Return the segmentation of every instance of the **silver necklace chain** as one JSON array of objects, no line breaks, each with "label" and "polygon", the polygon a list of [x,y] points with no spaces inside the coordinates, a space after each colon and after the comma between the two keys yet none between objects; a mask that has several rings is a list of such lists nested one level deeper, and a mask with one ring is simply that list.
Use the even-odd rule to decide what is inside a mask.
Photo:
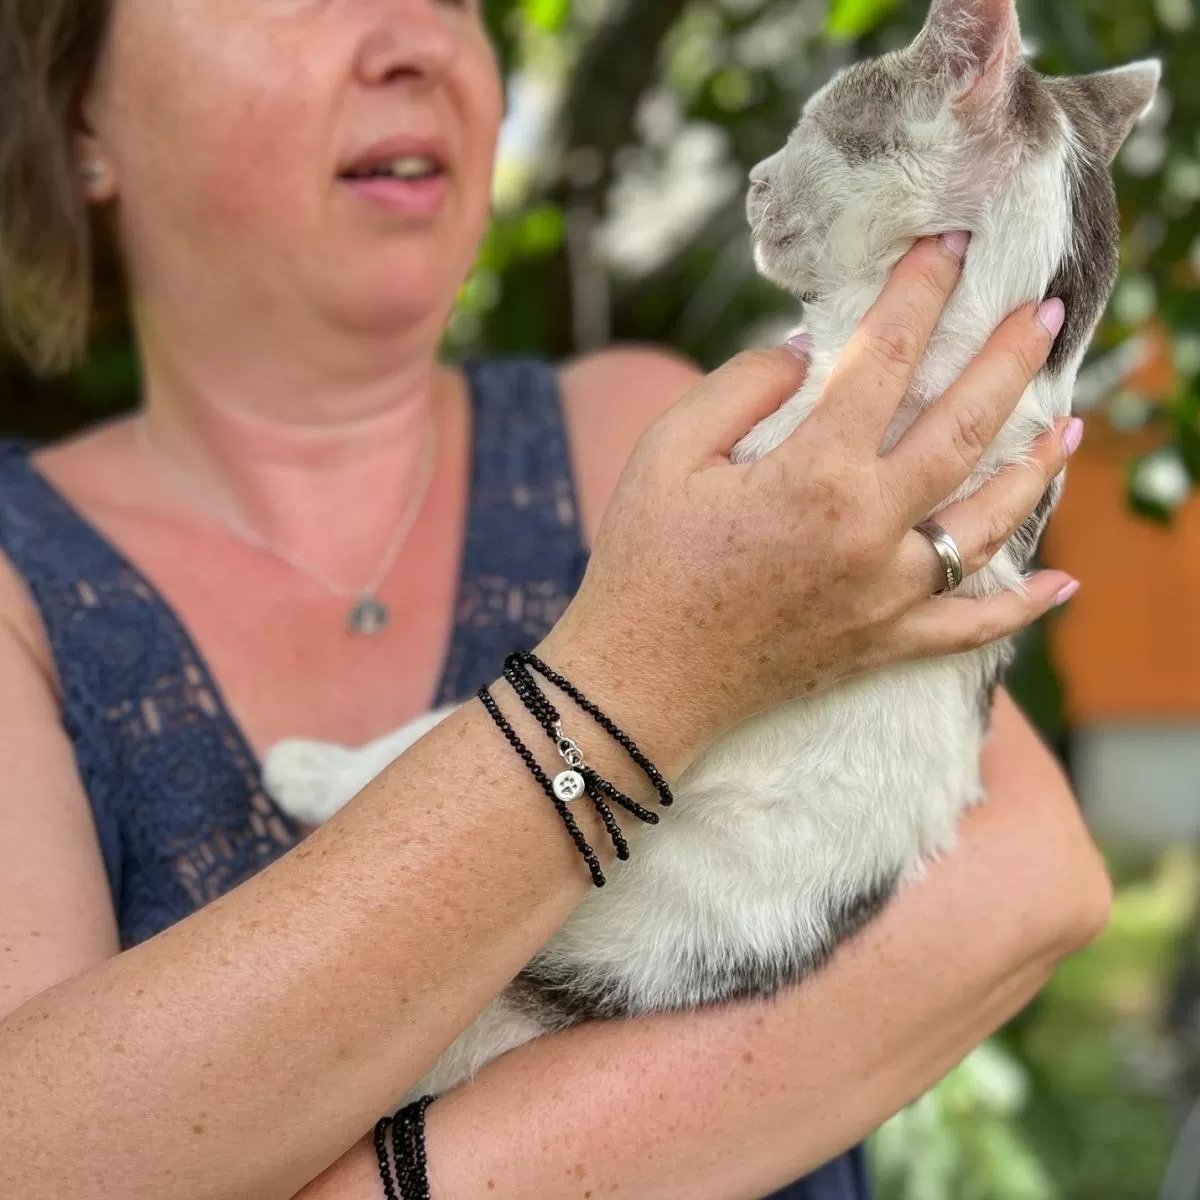
[{"label": "silver necklace chain", "polygon": [[354,634],[372,636],[382,633],[390,621],[390,610],[376,596],[388,578],[424,507],[435,474],[437,441],[437,420],[431,420],[425,441],[419,482],[381,559],[375,574],[365,587],[348,589],[329,580],[298,556],[267,539],[236,514],[222,510],[207,497],[195,479],[171,458],[159,449],[151,438],[146,413],[141,413],[134,421],[135,440],[147,458],[184,498],[244,543],[281,561],[333,596],[352,603],[347,618],[347,628]]}]

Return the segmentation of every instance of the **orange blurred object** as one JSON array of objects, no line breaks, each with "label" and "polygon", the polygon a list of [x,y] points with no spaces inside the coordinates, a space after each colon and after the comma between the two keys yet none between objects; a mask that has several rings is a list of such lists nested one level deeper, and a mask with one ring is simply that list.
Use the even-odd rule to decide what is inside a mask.
[{"label": "orange blurred object", "polygon": [[[1172,527],[1165,529],[1131,511],[1128,501],[1127,472],[1130,461],[1155,449],[1162,435],[1116,432],[1103,417],[1091,418],[1083,446],[1070,466],[1065,497],[1047,532],[1042,556],[1047,564],[1079,577],[1084,588],[1051,629],[1051,649],[1066,686],[1069,718],[1074,726],[1111,722],[1172,721],[1200,717],[1200,498],[1194,497],[1180,510]],[[1162,330],[1151,330],[1157,353],[1129,382],[1131,389],[1153,400],[1173,395],[1176,382],[1169,339]]]}]

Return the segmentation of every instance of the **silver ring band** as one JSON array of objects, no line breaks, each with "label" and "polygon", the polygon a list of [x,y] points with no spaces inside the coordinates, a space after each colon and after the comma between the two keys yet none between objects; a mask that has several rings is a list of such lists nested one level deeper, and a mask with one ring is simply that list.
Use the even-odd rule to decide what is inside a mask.
[{"label": "silver ring band", "polygon": [[915,531],[927,540],[937,552],[944,575],[944,584],[935,591],[935,595],[953,594],[961,585],[965,576],[963,557],[956,541],[944,528],[932,521],[926,521],[915,527]]}]

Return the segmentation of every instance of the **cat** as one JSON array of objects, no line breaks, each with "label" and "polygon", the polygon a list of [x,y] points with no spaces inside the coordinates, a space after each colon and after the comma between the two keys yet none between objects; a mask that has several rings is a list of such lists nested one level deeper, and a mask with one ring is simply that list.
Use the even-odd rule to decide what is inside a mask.
[{"label": "cat", "polygon": [[[910,47],[843,70],[808,102],[784,149],[754,169],[748,205],[756,263],[766,277],[804,300],[814,345],[811,372],[801,392],[743,439],[735,457],[751,462],[780,444],[811,411],[842,351],[900,258],[919,237],[964,229],[972,234],[963,277],[888,437],[891,443],[957,379],[1005,317],[1025,302],[1061,297],[1068,317],[1048,361],[960,496],[1028,454],[1034,441],[1070,411],[1073,381],[1117,279],[1120,225],[1109,164],[1156,94],[1162,68],[1150,61],[1082,78],[1043,78],[1023,60],[1015,0],[935,0],[923,30]],[[840,945],[875,917],[928,860],[951,850],[963,812],[985,798],[979,770],[992,701],[1011,654],[1003,644],[947,660],[891,668],[762,715],[721,738],[677,781],[677,804],[602,889],[590,895],[514,983],[447,1052],[411,1095],[438,1093],[468,1078],[487,1061],[542,1033],[588,1019],[636,1015],[770,995],[818,970]],[[319,824],[447,714],[442,711],[358,751],[295,741],[276,748],[265,764],[266,787],[298,818]],[[971,596],[1018,588],[1060,490],[1056,481],[1027,525],[963,591]]]}]

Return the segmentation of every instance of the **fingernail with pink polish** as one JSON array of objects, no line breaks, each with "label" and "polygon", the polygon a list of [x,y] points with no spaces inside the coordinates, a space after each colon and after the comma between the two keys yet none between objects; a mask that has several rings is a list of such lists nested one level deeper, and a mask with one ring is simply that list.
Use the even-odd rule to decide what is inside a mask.
[{"label": "fingernail with pink polish", "polygon": [[1037,319],[1050,333],[1052,337],[1057,338],[1065,323],[1066,317],[1066,311],[1064,303],[1059,298],[1053,298],[1044,302],[1040,307],[1037,314]]},{"label": "fingernail with pink polish", "polygon": [[1078,418],[1073,418],[1068,424],[1063,435],[1063,440],[1069,457],[1074,455],[1082,443],[1085,429],[1084,422]]},{"label": "fingernail with pink polish", "polygon": [[1060,607],[1065,605],[1076,596],[1081,587],[1080,581],[1073,581],[1059,592],[1055,600],[1055,606]]},{"label": "fingernail with pink polish", "polygon": [[788,348],[800,358],[811,358],[814,346],[814,339],[812,333],[804,332],[793,337],[786,343]]},{"label": "fingernail with pink polish", "polygon": [[960,260],[964,258],[970,242],[970,234],[965,231],[953,231],[942,236],[941,241],[943,248],[953,257]]}]

